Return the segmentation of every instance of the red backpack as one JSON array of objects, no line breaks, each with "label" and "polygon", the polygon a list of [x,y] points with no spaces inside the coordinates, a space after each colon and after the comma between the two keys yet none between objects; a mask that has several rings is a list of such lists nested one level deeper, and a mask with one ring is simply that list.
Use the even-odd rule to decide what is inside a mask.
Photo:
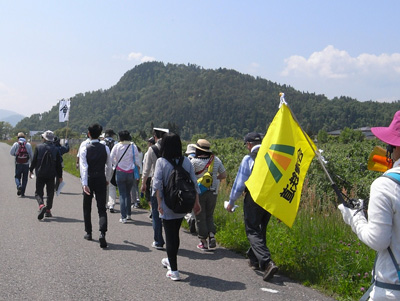
[{"label": "red backpack", "polygon": [[28,163],[29,159],[29,155],[26,148],[26,142],[24,141],[18,141],[19,147],[16,153],[16,163],[19,164],[23,164]]}]

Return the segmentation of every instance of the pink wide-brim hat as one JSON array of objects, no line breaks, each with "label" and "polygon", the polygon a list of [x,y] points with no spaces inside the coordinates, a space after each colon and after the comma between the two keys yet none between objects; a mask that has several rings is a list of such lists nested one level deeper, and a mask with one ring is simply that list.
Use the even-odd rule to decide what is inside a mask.
[{"label": "pink wide-brim hat", "polygon": [[395,146],[400,146],[400,111],[397,111],[394,116],[392,121],[389,127],[373,127],[372,126],[371,131],[377,138],[386,143]]}]

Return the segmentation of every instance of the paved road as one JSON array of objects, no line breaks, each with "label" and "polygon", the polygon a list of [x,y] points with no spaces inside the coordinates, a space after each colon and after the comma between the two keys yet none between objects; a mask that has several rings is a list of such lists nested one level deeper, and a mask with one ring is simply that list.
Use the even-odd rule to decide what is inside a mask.
[{"label": "paved road", "polygon": [[[153,233],[148,211],[140,209],[133,211],[133,220],[125,224],[119,223],[119,213],[109,214],[109,230],[107,234],[108,249],[100,249],[98,241],[98,233],[94,232],[94,241],[83,240],[84,231],[81,188],[78,178],[64,172],[65,186],[62,195],[54,197],[53,218],[46,218],[42,221],[37,220],[37,203],[34,197],[34,180],[29,180],[25,198],[21,198],[16,195],[13,158],[9,154],[10,146],[0,142],[0,181],[1,185],[0,198],[1,202],[0,217],[0,300],[171,300],[332,300],[311,289],[302,286],[278,274],[272,283],[264,282],[260,273],[248,268],[246,259],[241,256],[223,248],[219,248],[213,253],[204,253],[196,248],[197,238],[182,229],[181,236],[181,244],[178,260],[182,281],[176,283],[165,277],[166,271],[160,262],[167,252],[151,248]],[[97,210],[93,211],[92,220],[95,230],[98,224]]]}]

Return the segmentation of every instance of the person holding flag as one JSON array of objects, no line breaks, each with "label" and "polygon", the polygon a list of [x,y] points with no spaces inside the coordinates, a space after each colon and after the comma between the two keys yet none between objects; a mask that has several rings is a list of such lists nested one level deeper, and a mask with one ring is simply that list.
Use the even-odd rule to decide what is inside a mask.
[{"label": "person holding flag", "polygon": [[246,188],[245,183],[251,175],[256,157],[260,148],[263,137],[261,133],[251,132],[244,137],[244,142],[250,153],[243,158],[241,163],[230,194],[229,202],[225,209],[231,213],[236,200],[245,192],[243,209],[246,234],[250,244],[247,254],[249,261],[249,266],[254,269],[264,271],[263,280],[267,281],[273,278],[274,274],[278,271],[278,268],[272,260],[270,251],[266,244],[266,230],[271,214],[256,203],[254,201],[250,193]]},{"label": "person holding flag", "polygon": [[350,225],[352,230],[362,242],[377,252],[373,271],[372,272],[372,284],[365,294],[360,300],[380,300],[400,300],[400,269],[398,263],[400,259],[400,224],[399,219],[400,203],[400,111],[397,110],[389,127],[372,127],[371,131],[378,139],[387,144],[387,159],[393,160],[393,167],[389,169],[381,176],[374,180],[371,186],[367,213],[368,220],[364,214],[363,201],[360,200],[359,208],[351,208],[340,203],[339,208],[346,224]]}]

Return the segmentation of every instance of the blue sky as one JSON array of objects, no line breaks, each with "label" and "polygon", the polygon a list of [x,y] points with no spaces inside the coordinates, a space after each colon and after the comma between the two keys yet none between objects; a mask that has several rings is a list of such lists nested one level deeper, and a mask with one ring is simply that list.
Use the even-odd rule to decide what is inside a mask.
[{"label": "blue sky", "polygon": [[264,78],[280,84],[289,85],[300,91],[324,94],[329,98],[345,95],[360,100],[389,101],[400,100],[400,23],[399,18],[400,0],[378,1],[300,1],[296,0],[280,1],[217,1],[128,1],[116,0],[54,1],[0,0],[0,108],[17,112],[27,116],[48,111],[61,99],[72,97],[76,94],[109,88],[117,83],[124,73],[143,62],[152,60],[176,64],[195,64],[207,69],[225,68]]}]

